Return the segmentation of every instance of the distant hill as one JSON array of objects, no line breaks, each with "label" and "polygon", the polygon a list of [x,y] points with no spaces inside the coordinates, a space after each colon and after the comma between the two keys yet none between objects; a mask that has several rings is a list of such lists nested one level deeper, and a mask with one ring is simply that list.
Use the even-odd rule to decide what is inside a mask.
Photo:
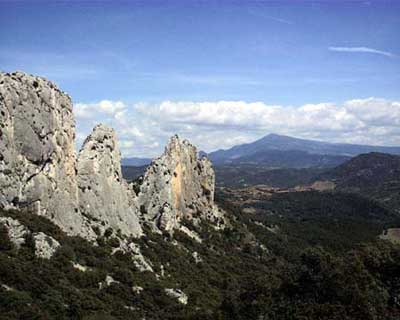
[{"label": "distant hill", "polygon": [[143,166],[148,165],[151,163],[152,159],[150,158],[145,158],[134,157],[130,158],[122,158],[121,163],[122,166]]},{"label": "distant hill", "polygon": [[[335,166],[348,159],[359,154],[371,152],[380,152],[400,155],[400,147],[390,147],[332,143],[294,138],[292,137],[274,134],[270,134],[254,142],[246,144],[238,145],[226,150],[220,150],[207,154],[214,164],[227,164],[250,163],[264,164],[269,162],[273,163],[279,159],[283,160],[281,167],[289,167],[288,164],[293,167],[328,166]],[[324,155],[324,159],[319,159],[314,155]],[[288,157],[293,160],[287,162]]]},{"label": "distant hill", "polygon": [[121,167],[123,176],[126,180],[130,181],[134,180],[145,173],[147,166],[145,165],[143,166],[123,166]]},{"label": "distant hill", "polygon": [[[371,146],[363,145],[331,143],[319,141],[302,139],[286,136],[274,134],[270,134],[252,143],[238,145],[226,150],[218,150],[207,154],[203,151],[199,151],[199,157],[207,155],[214,165],[234,165],[253,164],[265,166],[272,168],[305,168],[316,167],[321,168],[338,166],[353,157],[363,153],[376,152],[400,155],[400,147]],[[131,157],[133,158],[123,158],[121,161],[122,166],[134,166],[139,167],[149,165],[153,159],[147,158]]]},{"label": "distant hill", "polygon": [[231,161],[232,164],[261,164],[273,168],[298,168],[321,167],[334,167],[341,164],[350,159],[350,157],[337,155],[331,155],[313,154],[308,152],[297,150],[289,150],[285,151],[279,150],[262,150],[251,154],[240,157]]},{"label": "distant hill", "polygon": [[353,158],[341,165],[320,175],[317,180],[328,180],[333,181],[336,185],[336,190],[360,193],[368,197],[376,199],[400,211],[400,156],[372,152],[374,153],[363,154]]},{"label": "distant hill", "polygon": [[293,188],[300,185],[308,185],[312,183],[316,177],[325,172],[326,168],[284,168],[272,169],[266,166],[247,164],[242,165],[229,165],[215,166],[216,180],[217,187],[240,188],[258,185],[266,185],[277,188]]}]

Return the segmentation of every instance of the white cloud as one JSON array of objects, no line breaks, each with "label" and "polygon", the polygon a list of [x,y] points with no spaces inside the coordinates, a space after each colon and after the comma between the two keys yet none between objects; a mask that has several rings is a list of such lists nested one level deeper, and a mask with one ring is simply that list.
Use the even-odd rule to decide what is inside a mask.
[{"label": "white cloud", "polygon": [[396,55],[390,52],[386,51],[379,50],[371,48],[365,47],[329,47],[328,49],[331,51],[341,52],[358,53],[369,53],[381,55],[389,57],[395,57]]},{"label": "white cloud", "polygon": [[103,112],[109,114],[114,114],[119,111],[125,108],[125,104],[123,102],[119,101],[113,102],[114,101],[104,100],[98,103],[98,108]]},{"label": "white cloud", "polygon": [[81,105],[76,112],[81,116],[78,120],[78,130],[80,138],[84,130],[88,131],[88,126],[96,122],[103,122],[115,128],[121,141],[121,148],[124,156],[155,156],[161,153],[164,146],[170,136],[177,133],[189,139],[202,150],[210,151],[252,141],[272,132],[306,138],[311,138],[329,141],[367,144],[400,145],[400,102],[376,98],[348,100],[341,104],[329,103],[308,104],[296,107],[290,106],[271,105],[261,102],[229,101],[214,101],[203,102],[181,101],[165,101],[155,104],[144,103],[128,106],[122,103],[118,104],[111,102],[107,110],[114,110],[112,115],[103,109],[90,107],[89,111],[97,110],[90,118],[83,118],[81,114],[88,115],[88,110]]},{"label": "white cloud", "polygon": [[122,128],[121,129],[121,133],[128,136],[133,138],[136,137],[142,137],[145,135],[136,127],[124,127]]},{"label": "white cloud", "polygon": [[134,141],[130,140],[120,140],[119,143],[120,148],[123,149],[129,149],[133,147],[134,145]]},{"label": "white cloud", "polygon": [[95,103],[90,104],[80,103],[75,104],[74,109],[76,117],[86,119],[92,118],[98,113],[103,113],[109,115],[113,115],[117,116],[121,111],[127,107],[123,102],[119,101],[102,100],[101,102]]},{"label": "white cloud", "polygon": [[362,121],[369,124],[371,126],[400,126],[400,102],[392,101],[388,101],[384,99],[368,98],[370,99],[356,99],[345,102],[345,108],[350,112],[354,114]]}]

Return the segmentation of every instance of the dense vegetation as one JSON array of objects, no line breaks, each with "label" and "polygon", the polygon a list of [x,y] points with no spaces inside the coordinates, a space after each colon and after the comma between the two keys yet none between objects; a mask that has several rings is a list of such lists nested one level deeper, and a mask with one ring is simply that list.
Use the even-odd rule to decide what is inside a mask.
[{"label": "dense vegetation", "polygon": [[[262,150],[249,154],[245,154],[236,158],[226,159],[223,161],[216,161],[215,163],[220,165],[225,164],[241,165],[246,164],[261,165],[272,168],[299,168],[322,167],[334,167],[348,160],[349,156],[320,154],[315,154],[299,150]],[[211,154],[211,160],[213,158]]]},{"label": "dense vegetation", "polygon": [[[0,229],[0,283],[7,286],[0,286],[0,319],[138,319],[144,317],[151,319],[397,319],[400,315],[400,247],[377,238],[386,226],[400,226],[392,212],[375,202],[351,195],[313,192],[275,194],[269,200],[254,202],[255,214],[245,213],[222,194],[218,194],[218,202],[230,215],[231,227],[219,232],[204,222],[199,232],[203,242],[199,243],[177,231],[173,239],[169,235],[147,232],[147,236],[137,241],[144,255],[151,260],[155,273],[138,271],[127,254],[110,254],[116,244],[112,237],[100,239],[98,247],[79,238],[67,236],[49,221],[41,217],[19,212],[0,212],[16,218],[34,232],[42,231],[58,240],[63,245],[51,260],[35,258],[32,241],[27,237],[25,245],[18,251],[8,240],[4,228]],[[164,288],[179,288],[189,296],[188,306],[183,305],[165,294]],[[99,290],[99,285],[109,275],[119,281]],[[90,269],[85,272],[74,269],[72,262],[86,266]],[[139,293],[131,289],[139,285],[145,289]],[[202,261],[196,263],[193,252],[197,252]],[[185,222],[189,228],[195,228],[189,222]]]},{"label": "dense vegetation", "polygon": [[368,154],[363,154],[353,158],[349,161],[333,169],[327,171],[315,178],[330,180],[335,182],[337,190],[356,193],[378,200],[387,207],[392,208],[400,208],[400,156],[381,153],[370,153]]},{"label": "dense vegetation", "polygon": [[122,173],[125,179],[129,181],[135,180],[136,179],[140,176],[144,174],[147,167],[148,166],[122,166]]},{"label": "dense vegetation", "polygon": [[292,188],[298,185],[305,185],[310,183],[319,175],[323,173],[327,169],[317,168],[308,168],[296,169],[292,168],[280,169],[274,169],[261,165],[227,165],[223,166],[217,166],[214,168],[216,173],[216,184],[220,187],[239,188],[263,184],[273,187],[282,188]]}]

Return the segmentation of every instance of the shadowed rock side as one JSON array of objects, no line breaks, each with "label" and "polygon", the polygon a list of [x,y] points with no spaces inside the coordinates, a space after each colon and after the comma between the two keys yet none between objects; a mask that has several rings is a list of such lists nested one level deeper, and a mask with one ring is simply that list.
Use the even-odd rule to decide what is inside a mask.
[{"label": "shadowed rock side", "polygon": [[103,125],[97,125],[89,137],[85,141],[79,154],[77,168],[78,172],[79,202],[81,212],[91,220],[93,224],[97,225],[103,233],[109,226],[115,230],[121,230],[122,234],[127,235],[140,236],[142,233],[137,214],[137,208],[134,204],[134,193],[129,189],[127,183],[122,177],[121,166],[120,162],[121,158],[115,132],[114,130]]},{"label": "shadowed rock side", "polygon": [[7,208],[19,208],[26,207],[37,214],[46,216],[55,222],[70,234],[83,234],[88,237],[93,236],[93,231],[86,226],[85,220],[79,212],[78,205],[78,192],[75,167],[76,159],[74,146],[75,126],[70,97],[61,91],[52,83],[43,78],[31,76],[21,72],[9,73],[0,73],[0,206]]},{"label": "shadowed rock side", "polygon": [[154,160],[146,172],[141,184],[138,199],[142,219],[160,230],[172,231],[180,226],[180,219],[185,218],[191,220],[196,223],[200,219],[204,218],[215,222],[217,226],[222,226],[224,221],[222,212],[214,205],[214,192],[215,176],[210,161],[204,157],[200,159],[197,158],[197,149],[186,140],[180,140],[177,136],[173,136],[170,140],[163,155],[159,158]]}]

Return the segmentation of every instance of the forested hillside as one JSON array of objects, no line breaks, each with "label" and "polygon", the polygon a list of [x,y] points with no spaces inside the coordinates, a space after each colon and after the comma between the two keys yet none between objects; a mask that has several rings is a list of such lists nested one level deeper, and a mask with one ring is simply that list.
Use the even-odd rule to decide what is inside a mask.
[{"label": "forested hillside", "polygon": [[[197,230],[202,240],[201,244],[178,230],[172,239],[167,233],[155,234],[146,229],[146,237],[136,241],[144,255],[151,263],[153,272],[139,270],[128,254],[119,253],[111,254],[117,245],[111,232],[99,239],[99,245],[95,246],[80,238],[67,236],[47,219],[24,212],[1,212],[1,216],[12,216],[33,231],[42,231],[58,240],[61,246],[50,260],[37,258],[34,253],[34,245],[28,236],[19,250],[8,240],[3,227],[1,234],[0,271],[0,305],[3,319],[125,319],[130,318],[171,319],[397,319],[400,315],[400,247],[378,238],[384,228],[398,224],[395,215],[375,202],[347,195],[315,192],[301,192],[288,194],[277,194],[266,201],[258,200],[249,205],[251,198],[245,199],[245,204],[238,206],[234,197],[218,194],[218,202],[228,213],[231,221],[230,226],[219,232],[205,221],[199,230],[186,221],[188,228]],[[187,305],[165,293],[168,288],[181,290],[187,297]],[[254,212],[249,214],[248,207],[254,208]]]}]

